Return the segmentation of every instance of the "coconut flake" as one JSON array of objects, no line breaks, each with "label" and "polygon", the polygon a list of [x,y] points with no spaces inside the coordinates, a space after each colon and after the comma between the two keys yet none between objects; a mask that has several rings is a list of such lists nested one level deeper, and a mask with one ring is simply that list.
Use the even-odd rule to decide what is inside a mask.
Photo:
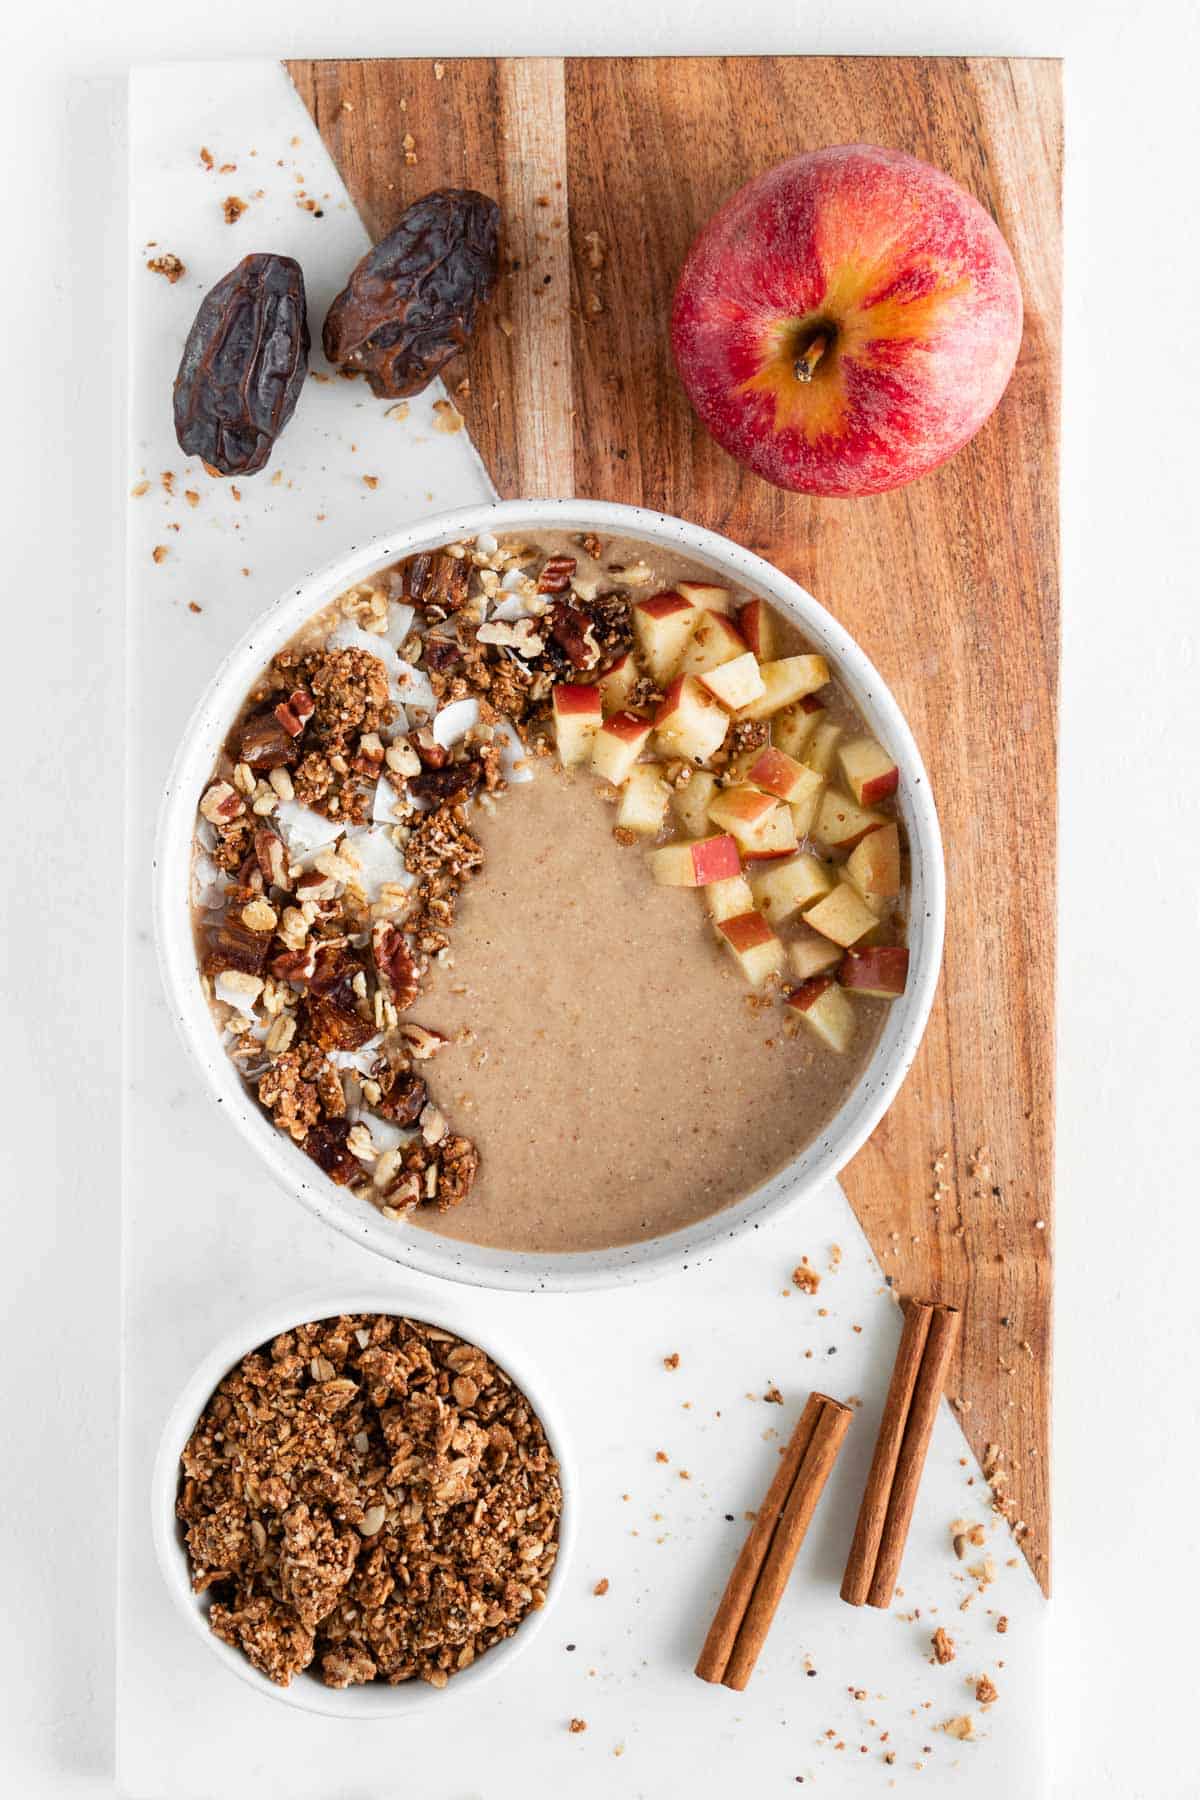
[{"label": "coconut flake", "polygon": [[345,831],[345,823],[334,821],[295,800],[285,801],[280,800],[275,815],[291,861],[299,862],[334,843]]},{"label": "coconut flake", "polygon": [[388,623],[385,638],[398,652],[410,635],[416,615],[415,608],[408,603],[394,602],[389,606]]},{"label": "coconut flake", "polygon": [[502,770],[510,786],[533,781],[533,757],[525,747],[511,722],[503,717],[498,717],[493,726],[494,740],[500,749]]},{"label": "coconut flake", "polygon": [[402,852],[392,840],[389,829],[381,824],[355,830],[347,837],[347,849],[358,865],[358,882],[370,902],[377,900],[384,884],[400,886],[407,889],[415,884],[417,878],[406,869]]},{"label": "coconut flake", "polygon": [[478,701],[474,698],[468,697],[450,703],[437,713],[432,723],[432,734],[436,743],[448,749],[463,739],[469,731],[477,727],[480,721],[480,711]]},{"label": "coconut flake", "polygon": [[396,678],[401,702],[405,707],[420,709],[432,714],[436,706],[436,700],[427,673],[397,657],[396,662]]}]

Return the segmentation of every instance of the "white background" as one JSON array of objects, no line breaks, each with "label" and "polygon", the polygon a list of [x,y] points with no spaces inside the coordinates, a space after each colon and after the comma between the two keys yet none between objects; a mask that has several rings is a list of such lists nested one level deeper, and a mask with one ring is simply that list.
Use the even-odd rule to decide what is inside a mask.
[{"label": "white background", "polygon": [[438,0],[436,35],[410,10],[365,0],[334,27],[313,0],[190,11],[128,0],[83,12],[46,0],[8,25],[9,89],[1,115],[8,252],[0,288],[6,362],[0,443],[11,637],[3,663],[9,818],[3,942],[12,1030],[2,1141],[8,1174],[0,1580],[7,1626],[0,1649],[0,1762],[22,1795],[110,1793],[113,1573],[121,850],[124,209],[121,77],[130,60],[233,53],[840,52],[1063,54],[1068,114],[1064,685],[1063,690],[1056,1598],[1051,1692],[1056,1796],[1168,1800],[1198,1791],[1191,1727],[1195,1568],[1191,1518],[1198,1368],[1193,1269],[1200,1246],[1195,1159],[1198,664],[1197,349],[1196,82],[1200,26],[1193,4],[1033,0],[872,8],[857,0],[804,8],[741,0],[732,13],[707,0],[649,10],[641,0],[610,0],[574,23],[544,0],[488,8]]}]

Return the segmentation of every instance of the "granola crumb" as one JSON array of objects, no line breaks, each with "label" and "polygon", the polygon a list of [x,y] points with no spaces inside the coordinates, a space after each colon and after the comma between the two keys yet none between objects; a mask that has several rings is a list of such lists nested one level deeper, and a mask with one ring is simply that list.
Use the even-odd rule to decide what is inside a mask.
[{"label": "granola crumb", "polygon": [[674,1370],[678,1368],[680,1364],[680,1357],[678,1353],[672,1353],[663,1358],[663,1365],[666,1370]]},{"label": "granola crumb", "polygon": [[601,1597],[607,1594],[609,1590],[609,1582],[608,1578],[601,1578],[595,1585],[593,1589],[593,1595],[597,1597]]},{"label": "granola crumb", "polygon": [[985,1674],[978,1678],[974,1685],[975,1698],[978,1704],[984,1707],[992,1705],[999,1697],[997,1688],[989,1676]]},{"label": "granola crumb", "polygon": [[793,1271],[791,1278],[793,1286],[806,1294],[815,1295],[820,1289],[821,1277],[810,1265],[807,1257],[802,1257],[801,1262]]},{"label": "granola crumb", "polygon": [[163,277],[173,286],[186,272],[186,266],[178,256],[172,253],[165,253],[148,260],[146,266],[149,271]]},{"label": "granola crumb", "polygon": [[940,1665],[948,1664],[956,1658],[956,1644],[943,1627],[938,1627],[931,1640],[935,1661]]},{"label": "granola crumb", "polygon": [[556,1463],[529,1403],[479,1348],[427,1324],[382,1315],[353,1315],[300,1325],[248,1354],[218,1385],[183,1452],[177,1515],[183,1524],[195,1592],[211,1593],[211,1629],[280,1686],[307,1667],[330,1687],[422,1679],[437,1687],[515,1631],[529,1611],[542,1606],[556,1557],[561,1496]]},{"label": "granola crumb", "polygon": [[168,547],[164,545],[155,545],[152,551],[152,559],[155,564],[161,564],[166,558],[168,554]]},{"label": "granola crumb", "polygon": [[578,1717],[574,1717],[570,1720],[568,1729],[571,1734],[579,1734],[587,1731],[587,1721]]},{"label": "granola crumb", "polygon": [[230,195],[223,202],[223,215],[226,223],[231,225],[236,223],[247,210],[247,203],[237,196]]},{"label": "granola crumb", "polygon": [[939,1729],[949,1736],[960,1741],[973,1741],[975,1736],[974,1729],[974,1723],[970,1715],[963,1714],[952,1718],[942,1723]]}]

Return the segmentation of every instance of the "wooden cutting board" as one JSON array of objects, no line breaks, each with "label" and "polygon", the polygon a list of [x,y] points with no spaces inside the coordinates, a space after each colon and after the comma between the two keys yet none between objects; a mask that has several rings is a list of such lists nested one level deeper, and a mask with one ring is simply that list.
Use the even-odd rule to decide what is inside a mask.
[{"label": "wooden cutting board", "polygon": [[[498,491],[505,497],[572,494],[658,506],[729,534],[795,576],[835,614],[874,658],[905,710],[931,772],[946,841],[949,912],[942,986],[920,1057],[894,1107],[842,1179],[884,1268],[900,1291],[942,1296],[966,1307],[967,1323],[949,1391],[972,1443],[995,1480],[1043,1587],[1049,1587],[1049,1434],[1055,914],[1061,120],[1060,68],[1057,62],[997,59],[659,59],[295,62],[288,67],[372,235],[384,236],[408,202],[438,185],[472,185],[497,196],[503,210],[507,267],[486,324],[450,382]],[[666,328],[674,282],[693,232],[741,182],[792,152],[851,140],[898,147],[947,169],[992,211],[1018,260],[1026,306],[1025,340],[1010,390],[985,430],[943,469],[896,493],[847,502],[777,492],[729,460],[696,424],[673,372]]]}]

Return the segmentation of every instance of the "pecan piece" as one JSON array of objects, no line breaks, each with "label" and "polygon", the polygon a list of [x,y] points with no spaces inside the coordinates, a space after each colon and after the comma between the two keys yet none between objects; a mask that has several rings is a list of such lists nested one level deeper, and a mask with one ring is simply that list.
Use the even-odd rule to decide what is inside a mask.
[{"label": "pecan piece", "polygon": [[254,831],[254,849],[257,865],[267,886],[286,890],[289,885],[288,873],[289,861],[285,847],[279,835],[273,829],[263,826]]},{"label": "pecan piece", "polygon": [[433,769],[443,768],[450,761],[450,750],[436,740],[430,727],[424,726],[409,734],[409,741],[414,749],[423,767]]},{"label": "pecan piece", "polygon": [[284,701],[279,702],[274,709],[274,716],[282,728],[292,737],[298,737],[315,709],[315,703],[311,695],[304,689],[297,689]]},{"label": "pecan piece", "polygon": [[306,1005],[309,1033],[314,1043],[322,1050],[356,1050],[375,1035],[376,1028],[373,1017],[362,1017],[353,984],[354,976],[359,973],[358,967],[344,959],[339,951],[318,953],[315,973],[311,980]]},{"label": "pecan piece", "polygon": [[562,594],[568,589],[577,566],[576,558],[560,555],[547,558],[538,578],[537,589],[538,594]]},{"label": "pecan piece", "polygon": [[457,1135],[452,1135],[444,1138],[438,1146],[440,1162],[436,1194],[437,1210],[446,1210],[460,1203],[469,1193],[478,1173],[480,1159],[478,1151],[467,1138]]},{"label": "pecan piece", "polygon": [[404,1011],[415,1000],[420,984],[415,959],[403,934],[387,920],[377,921],[372,930],[371,948],[380,984],[385,994],[397,1011]]}]

